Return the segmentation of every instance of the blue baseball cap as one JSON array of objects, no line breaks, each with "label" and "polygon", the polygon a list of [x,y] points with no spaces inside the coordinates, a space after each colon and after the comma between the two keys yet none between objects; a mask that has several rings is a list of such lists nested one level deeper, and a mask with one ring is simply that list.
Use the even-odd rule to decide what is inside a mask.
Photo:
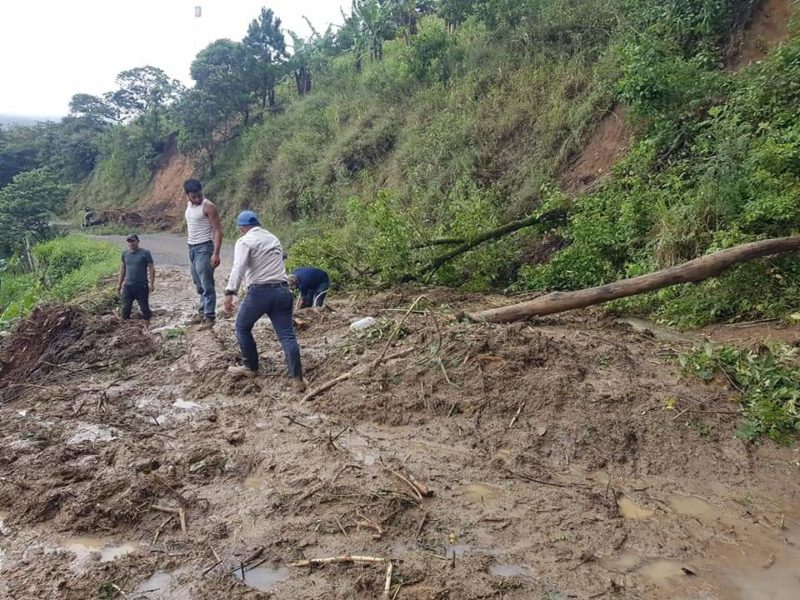
[{"label": "blue baseball cap", "polygon": [[256,226],[260,224],[257,216],[255,212],[247,210],[240,212],[237,218],[237,225],[246,227],[247,226]]}]

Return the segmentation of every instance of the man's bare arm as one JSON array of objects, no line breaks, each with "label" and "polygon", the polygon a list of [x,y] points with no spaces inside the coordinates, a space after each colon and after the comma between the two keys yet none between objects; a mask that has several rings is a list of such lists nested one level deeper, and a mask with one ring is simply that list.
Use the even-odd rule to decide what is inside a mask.
[{"label": "man's bare arm", "polygon": [[126,273],[126,266],[124,261],[122,261],[120,266],[118,284],[117,288],[119,292],[121,292],[123,285]]},{"label": "man's bare arm", "polygon": [[215,268],[220,264],[220,254],[223,235],[218,211],[215,205],[211,202],[207,202],[205,205],[204,214],[209,219],[212,229],[212,236],[214,247],[211,262],[212,267]]},{"label": "man's bare arm", "polygon": [[148,265],[148,269],[149,289],[151,292],[154,291],[155,271],[154,263],[150,262]]}]

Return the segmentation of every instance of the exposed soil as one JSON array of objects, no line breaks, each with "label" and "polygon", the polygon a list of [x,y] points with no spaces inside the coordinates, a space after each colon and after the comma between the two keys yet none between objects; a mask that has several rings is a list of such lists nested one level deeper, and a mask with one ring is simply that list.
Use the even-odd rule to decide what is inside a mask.
[{"label": "exposed soil", "polygon": [[601,120],[589,139],[581,153],[562,175],[562,182],[566,190],[576,193],[585,191],[599,181],[611,174],[611,168],[626,154],[632,139],[632,131],[629,125],[627,109],[623,105],[618,105]]},{"label": "exposed soil", "polygon": [[[439,289],[402,288],[372,296],[332,297],[333,311],[299,313],[298,330],[310,387],[351,371],[353,375],[307,403],[289,390],[278,345],[269,324],[259,323],[257,337],[264,362],[256,380],[232,380],[224,369],[236,356],[232,320],[224,319],[210,332],[186,324],[194,309],[194,293],[185,268],[160,268],[153,325],[54,307],[44,308],[3,342],[0,400],[0,598],[123,598],[198,598],[382,598],[386,564],[336,564],[314,568],[289,566],[295,559],[366,555],[394,561],[389,599],[698,598],[709,599],[796,598],[800,557],[800,456],[795,449],[747,443],[736,436],[735,393],[721,382],[707,385],[682,377],[674,356],[689,343],[636,330],[591,310],[507,327],[458,322],[458,312],[506,300]],[[416,477],[434,492],[421,498],[393,472]],[[359,334],[349,330],[351,321],[364,316],[376,316],[379,324]],[[182,532],[179,516],[155,507],[185,510],[186,532]],[[370,369],[385,348],[388,356],[411,351]],[[425,295],[392,338],[413,300]]]},{"label": "exposed soil", "polygon": [[764,0],[760,7],[756,9],[749,24],[744,30],[728,67],[735,72],[765,58],[769,51],[789,38],[788,25],[793,12],[792,0]]},{"label": "exposed soil", "polygon": [[183,213],[186,203],[185,196],[183,192],[183,183],[194,175],[194,168],[189,158],[179,152],[176,135],[168,138],[167,144],[152,178],[144,194],[137,204],[138,208],[148,214],[161,214],[170,219],[170,230],[180,226]]}]

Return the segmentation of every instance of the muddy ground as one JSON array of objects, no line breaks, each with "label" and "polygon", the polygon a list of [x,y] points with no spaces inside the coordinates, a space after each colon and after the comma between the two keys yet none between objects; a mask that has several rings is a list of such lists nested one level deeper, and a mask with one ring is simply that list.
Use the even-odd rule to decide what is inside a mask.
[{"label": "muddy ground", "polygon": [[[655,336],[590,310],[508,327],[459,322],[459,311],[505,300],[434,289],[405,288],[368,297],[333,295],[333,312],[304,312],[297,316],[303,358],[311,388],[350,371],[351,376],[309,402],[292,393],[282,372],[282,355],[269,325],[260,322],[257,336],[263,358],[262,375],[254,381],[233,381],[224,370],[236,356],[232,319],[224,319],[210,332],[186,324],[194,309],[193,291],[184,268],[160,268],[153,324],[51,307],[38,312],[3,343],[0,405],[0,598],[191,598],[368,599],[384,597],[387,563],[335,564],[315,568],[289,566],[300,559],[363,555],[393,562],[387,597],[405,600],[613,598],[796,599],[800,583],[800,454],[794,448],[750,444],[737,437],[736,392],[720,381],[709,386],[682,376],[675,356],[690,344],[680,336]],[[365,315],[378,318],[378,325],[359,334],[349,331],[350,322]],[[400,476],[412,476],[433,492],[421,498]],[[393,337],[407,310],[420,295],[419,302]],[[387,357],[409,352],[374,367],[384,352]]]}]

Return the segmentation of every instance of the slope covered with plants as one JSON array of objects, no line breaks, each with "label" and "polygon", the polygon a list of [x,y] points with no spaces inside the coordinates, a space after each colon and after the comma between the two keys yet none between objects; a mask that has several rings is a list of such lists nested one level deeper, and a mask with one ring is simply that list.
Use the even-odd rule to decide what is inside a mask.
[{"label": "slope covered with plants", "polygon": [[[177,131],[181,152],[191,157],[228,222],[241,207],[257,209],[290,248],[290,261],[323,265],[338,283],[377,284],[417,279],[474,290],[507,289],[520,292],[580,288],[654,270],[745,241],[790,234],[798,227],[798,94],[800,43],[794,38],[788,0],[724,0],[356,0],[340,26],[304,38],[284,32],[278,16],[264,8],[239,40],[218,40],[199,53],[191,68],[194,86],[187,90],[152,66],[121,72],[118,89],[100,97],[76,94],[71,116],[48,130],[68,152],[28,152],[4,133],[5,145],[33,167],[44,166],[74,183],[73,203],[113,206],[131,205],[145,192],[169,133]],[[781,315],[795,308],[799,283],[795,257],[758,261],[702,285],[673,288],[617,305],[617,309],[645,311],[684,325]],[[747,28],[761,11],[777,9],[787,40],[765,39]],[[599,140],[617,119],[617,139]],[[504,235],[484,235],[511,222]]]}]

